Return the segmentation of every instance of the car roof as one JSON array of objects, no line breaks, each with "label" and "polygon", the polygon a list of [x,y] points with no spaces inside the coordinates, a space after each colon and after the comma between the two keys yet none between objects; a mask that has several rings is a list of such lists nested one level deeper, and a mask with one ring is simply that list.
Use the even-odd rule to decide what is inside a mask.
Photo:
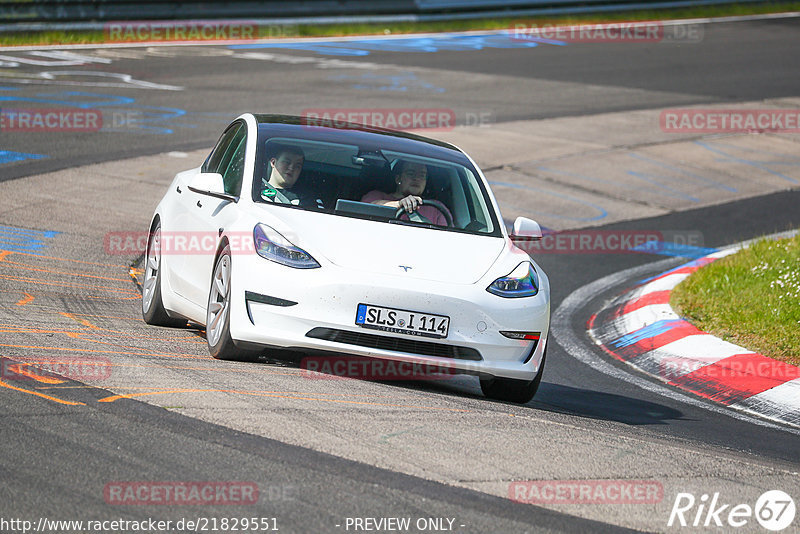
[{"label": "car roof", "polygon": [[342,121],[333,121],[322,119],[310,119],[298,116],[269,114],[254,114],[260,132],[264,131],[267,137],[287,137],[346,144],[357,145],[363,150],[375,150],[380,149],[414,154],[447,160],[471,166],[468,159],[460,149],[455,146],[445,142],[406,132],[386,129]]}]

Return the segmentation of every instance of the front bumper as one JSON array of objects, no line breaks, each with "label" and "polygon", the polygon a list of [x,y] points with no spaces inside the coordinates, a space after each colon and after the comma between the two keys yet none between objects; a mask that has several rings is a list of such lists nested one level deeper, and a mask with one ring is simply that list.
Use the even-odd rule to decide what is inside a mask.
[{"label": "front bumper", "polygon": [[[439,366],[454,372],[529,380],[536,376],[548,338],[550,313],[548,281],[541,275],[542,286],[537,296],[512,299],[498,297],[484,290],[492,281],[481,280],[475,284],[457,284],[416,279],[403,275],[363,275],[328,264],[319,269],[296,270],[274,263],[254,255],[233,257],[230,320],[231,337],[239,345],[319,351]],[[366,329],[355,324],[356,310],[361,303],[449,316],[450,326],[447,338],[436,339]],[[541,332],[540,341],[508,339],[501,331]]]}]

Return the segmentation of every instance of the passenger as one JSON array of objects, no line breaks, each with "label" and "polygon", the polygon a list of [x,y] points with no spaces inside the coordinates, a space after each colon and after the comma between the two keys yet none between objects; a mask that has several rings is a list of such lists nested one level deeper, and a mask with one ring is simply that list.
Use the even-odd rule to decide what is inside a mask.
[{"label": "passenger", "polygon": [[378,190],[369,191],[360,201],[369,203],[404,209],[408,213],[401,218],[408,219],[410,214],[417,213],[432,223],[441,226],[447,226],[447,219],[443,213],[435,207],[430,205],[422,205],[422,195],[427,183],[427,166],[423,164],[404,160],[400,160],[396,164],[392,172],[396,187],[394,193],[388,193]]},{"label": "passenger", "polygon": [[293,190],[302,171],[305,157],[302,149],[294,146],[282,145],[276,149],[269,161],[269,179],[265,181],[262,177],[262,184],[261,195],[262,199],[273,202],[311,207],[322,207],[322,201],[313,197]]}]

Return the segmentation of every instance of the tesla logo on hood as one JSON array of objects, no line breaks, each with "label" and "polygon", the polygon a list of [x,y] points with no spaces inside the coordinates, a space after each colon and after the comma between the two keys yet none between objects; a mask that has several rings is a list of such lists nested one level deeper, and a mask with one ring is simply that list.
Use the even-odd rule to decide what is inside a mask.
[{"label": "tesla logo on hood", "polygon": [[412,269],[412,267],[411,266],[399,265],[397,266],[401,268],[406,272],[410,269]]}]

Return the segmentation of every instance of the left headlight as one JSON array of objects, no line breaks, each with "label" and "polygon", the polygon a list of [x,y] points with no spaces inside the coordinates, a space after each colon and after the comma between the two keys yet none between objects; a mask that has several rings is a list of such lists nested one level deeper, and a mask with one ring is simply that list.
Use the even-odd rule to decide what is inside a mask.
[{"label": "left headlight", "polygon": [[258,255],[266,259],[294,268],[302,269],[319,268],[319,263],[308,253],[292,244],[292,243],[276,230],[265,224],[259,223],[254,228],[254,241],[255,249]]},{"label": "left headlight", "polygon": [[496,279],[491,285],[487,287],[487,291],[501,297],[510,298],[527,297],[537,295],[539,288],[539,280],[535,269],[530,262],[522,262],[509,274],[503,277]]}]

